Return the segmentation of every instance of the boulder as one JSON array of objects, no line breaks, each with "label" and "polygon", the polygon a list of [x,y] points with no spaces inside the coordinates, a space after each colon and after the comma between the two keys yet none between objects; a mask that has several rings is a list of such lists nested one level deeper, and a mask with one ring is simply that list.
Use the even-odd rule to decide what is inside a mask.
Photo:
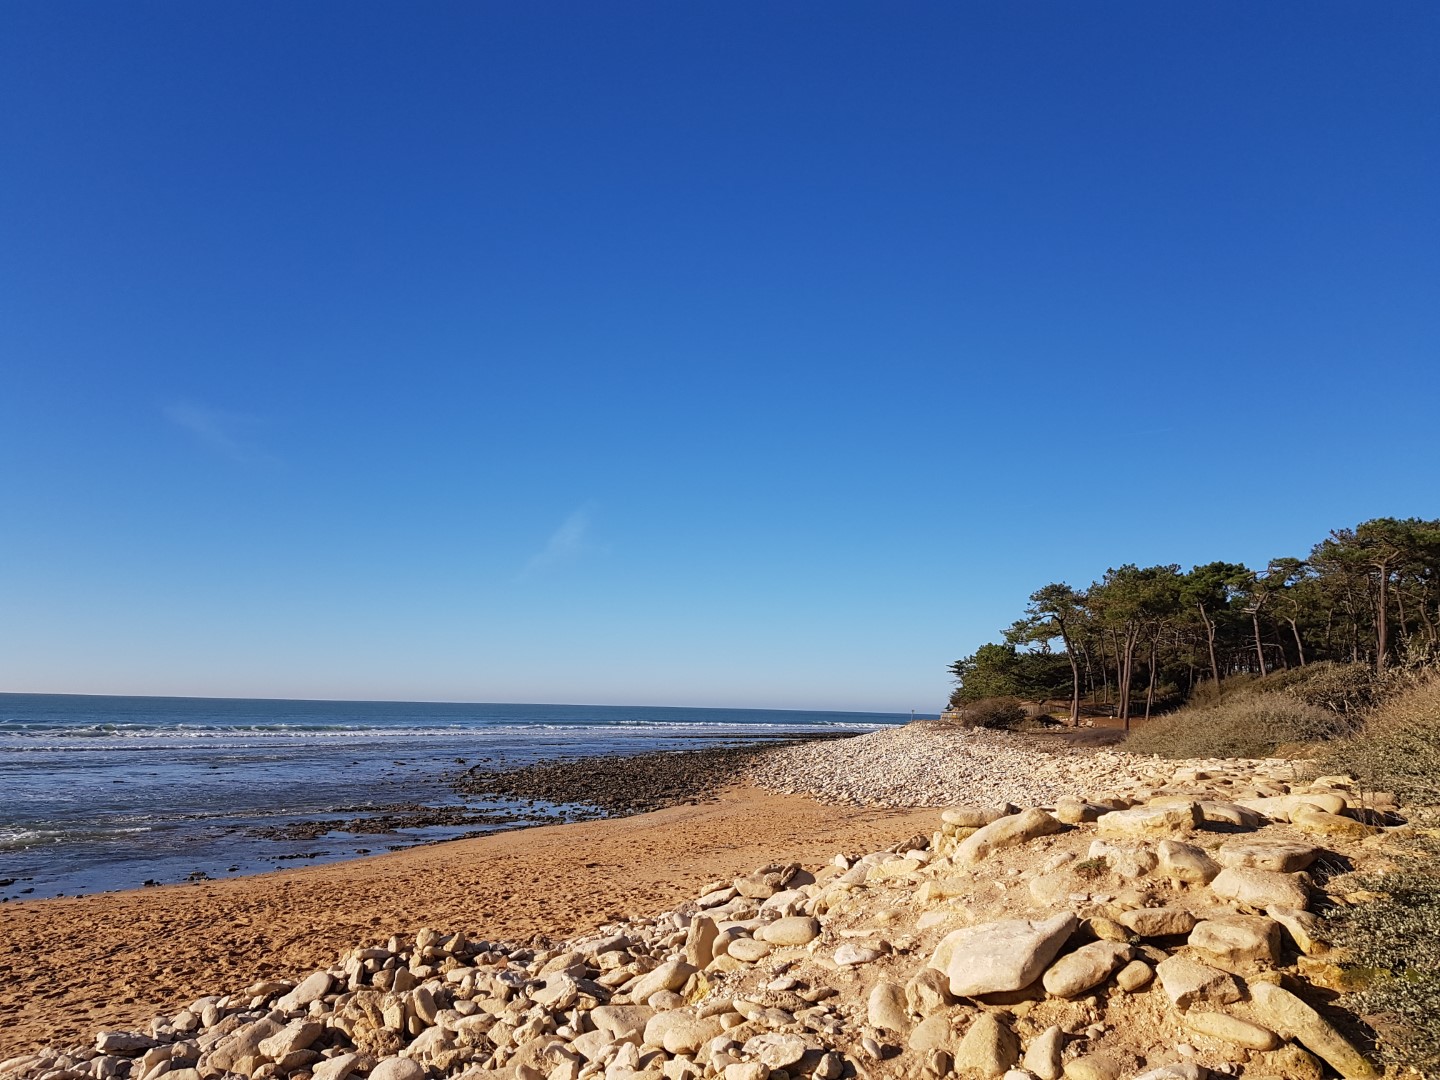
[{"label": "boulder", "polygon": [[1231,916],[1203,921],[1196,924],[1189,937],[1187,944],[1222,964],[1231,965],[1255,962],[1273,964],[1278,962],[1280,950],[1280,925],[1270,918],[1258,916]]},{"label": "boulder", "polygon": [[1112,808],[1089,802],[1076,796],[1064,796],[1057,801],[1054,816],[1064,824],[1076,824],[1093,822]]},{"label": "boulder", "polygon": [[1056,833],[1064,829],[1064,825],[1045,811],[1031,807],[1017,814],[999,819],[981,828],[960,844],[954,858],[958,865],[974,865],[996,850],[1021,844],[1035,838]]},{"label": "boulder", "polygon": [[1223,843],[1216,853],[1216,859],[1223,867],[1235,869],[1252,869],[1283,873],[1293,873],[1307,869],[1322,852],[1322,848],[1299,841],[1267,839],[1243,839]]},{"label": "boulder", "polygon": [[1324,1060],[1346,1080],[1377,1080],[1380,1074],[1344,1037],[1317,1012],[1293,994],[1278,986],[1261,982],[1250,986],[1254,1016],[1267,1027],[1301,1044]]},{"label": "boulder", "polygon": [[1077,924],[1075,916],[1066,912],[1045,920],[1002,920],[959,929],[942,939],[928,963],[930,967],[944,972],[949,978],[951,994],[961,997],[1023,989],[1038,978],[1070,937]]},{"label": "boulder", "polygon": [[1266,822],[1262,815],[1251,809],[1234,802],[1203,800],[1198,803],[1203,822],[1210,824],[1216,824],[1249,829],[1261,827]]},{"label": "boulder", "polygon": [[1158,857],[1146,844],[1119,845],[1097,839],[1092,842],[1088,850],[1088,856],[1090,860],[1104,859],[1109,870],[1120,878],[1133,880],[1144,876],[1158,866]]},{"label": "boulder", "polygon": [[1049,994],[1063,998],[1075,998],[1106,981],[1113,973],[1134,957],[1134,949],[1126,944],[1101,940],[1084,945],[1056,961],[1043,975],[1043,986]]},{"label": "boulder", "polygon": [[1103,1052],[1099,1052],[1072,1059],[1064,1065],[1063,1076],[1068,1080],[1121,1080],[1125,1070],[1125,1062],[1115,1055]]},{"label": "boulder", "polygon": [[1308,889],[1297,875],[1254,869],[1225,868],[1210,884],[1211,893],[1223,900],[1229,900],[1261,912],[1270,906],[1304,909],[1308,907],[1309,899]]},{"label": "boulder", "polygon": [[1172,955],[1160,963],[1156,969],[1164,993],[1177,1008],[1184,1010],[1195,1004],[1206,1003],[1221,1005],[1238,1002],[1242,996],[1239,986],[1230,974],[1178,955]]},{"label": "boulder", "polygon": [[713,918],[703,915],[698,915],[692,919],[687,935],[684,952],[684,958],[687,963],[698,969],[704,969],[713,961],[715,941],[718,935],[718,925]]},{"label": "boulder", "polygon": [[1237,800],[1243,807],[1258,812],[1272,821],[1289,822],[1293,813],[1298,809],[1309,806],[1331,813],[1338,814],[1346,808],[1347,802],[1342,795],[1331,793],[1283,795]]}]

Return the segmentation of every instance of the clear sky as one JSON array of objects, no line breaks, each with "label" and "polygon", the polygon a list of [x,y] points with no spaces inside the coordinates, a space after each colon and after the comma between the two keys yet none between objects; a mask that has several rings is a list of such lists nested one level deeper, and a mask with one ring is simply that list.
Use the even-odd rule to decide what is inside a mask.
[{"label": "clear sky", "polygon": [[1029,592],[1052,579],[1084,585],[1113,565],[1301,556],[1330,529],[1380,515],[1440,515],[1440,8],[1432,3],[431,3],[10,1],[0,23],[0,690],[937,710],[951,688],[946,667],[1016,618]]}]

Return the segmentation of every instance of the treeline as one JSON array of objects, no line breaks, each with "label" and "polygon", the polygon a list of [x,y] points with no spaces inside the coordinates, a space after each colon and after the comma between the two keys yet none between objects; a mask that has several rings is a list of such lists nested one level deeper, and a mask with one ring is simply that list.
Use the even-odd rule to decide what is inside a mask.
[{"label": "treeline", "polygon": [[1281,557],[1256,570],[1239,563],[1211,562],[1184,573],[1178,565],[1120,566],[1082,590],[1056,582],[1034,591],[1023,615],[1004,634],[1003,641],[985,645],[949,668],[958,684],[949,701],[953,709],[995,696],[1047,700],[1069,699],[1070,722],[1078,720],[1083,703],[1111,706],[1127,725],[1142,696],[1145,715],[1188,698],[1200,683],[1244,673],[1260,675],[1321,660],[1368,664],[1380,673],[1399,657],[1435,651],[1440,637],[1440,520],[1380,518],[1335,531],[1312,548],[1308,558]]}]

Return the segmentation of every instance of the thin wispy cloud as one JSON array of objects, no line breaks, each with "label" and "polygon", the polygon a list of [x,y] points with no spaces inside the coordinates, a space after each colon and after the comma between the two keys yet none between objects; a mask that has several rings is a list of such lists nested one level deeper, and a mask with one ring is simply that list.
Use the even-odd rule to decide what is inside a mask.
[{"label": "thin wispy cloud", "polygon": [[179,401],[163,407],[164,416],[174,425],[187,433],[204,447],[233,461],[247,463],[276,461],[274,457],[262,449],[251,435],[263,422],[258,417],[218,410],[190,401]]},{"label": "thin wispy cloud", "polygon": [[591,504],[585,504],[573,511],[550,536],[543,548],[528,559],[521,571],[520,578],[525,579],[575,561],[593,547],[589,539],[591,527]]}]

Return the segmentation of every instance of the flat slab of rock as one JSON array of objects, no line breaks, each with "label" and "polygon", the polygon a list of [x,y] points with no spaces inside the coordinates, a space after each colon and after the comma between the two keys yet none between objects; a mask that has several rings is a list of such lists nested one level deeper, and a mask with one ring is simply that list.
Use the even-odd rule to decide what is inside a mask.
[{"label": "flat slab of rock", "polygon": [[1306,955],[1320,955],[1328,951],[1328,946],[1318,938],[1320,919],[1310,912],[1299,909],[1271,906],[1266,908],[1266,914],[1277,922],[1293,942],[1298,950]]},{"label": "flat slab of rock", "polygon": [[1265,983],[1256,983],[1250,988],[1254,1012],[1258,1019],[1280,1034],[1298,1042],[1331,1065],[1346,1080],[1375,1080],[1380,1074],[1344,1037],[1317,1012],[1293,994],[1280,987]]},{"label": "flat slab of rock", "polygon": [[1046,920],[1004,920],[958,929],[942,939],[927,965],[945,973],[949,979],[951,994],[962,997],[1024,989],[1038,978],[1058,953],[1078,925],[1074,915],[1065,912]]},{"label": "flat slab of rock", "polygon": [[1163,836],[1190,833],[1200,822],[1200,812],[1197,803],[1188,802],[1178,805],[1148,805],[1101,815],[1096,822],[1097,829],[1103,835],[1126,836]]},{"label": "flat slab of rock", "polygon": [[1237,1003],[1242,997],[1238,984],[1230,974],[1178,955],[1172,955],[1158,965],[1156,971],[1165,994],[1176,1007],[1183,1010],[1197,1004],[1206,1003],[1219,1005]]},{"label": "flat slab of rock", "polygon": [[1359,820],[1341,815],[1326,812],[1318,808],[1302,807],[1291,813],[1291,822],[1298,828],[1307,832],[1353,839],[1363,839],[1376,831]]},{"label": "flat slab of rock", "polygon": [[1295,875],[1255,869],[1226,868],[1212,880],[1209,887],[1214,895],[1223,900],[1229,900],[1260,911],[1270,906],[1304,909],[1308,908],[1309,892],[1304,883]]},{"label": "flat slab of rock", "polygon": [[1224,964],[1262,963],[1273,964],[1278,962],[1280,951],[1280,926],[1275,920],[1260,916],[1231,916],[1197,923],[1189,936],[1188,945]]},{"label": "flat slab of rock", "polygon": [[1223,867],[1237,869],[1254,869],[1282,873],[1292,873],[1305,870],[1321,855],[1322,849],[1312,844],[1297,841],[1279,840],[1244,839],[1225,842],[1216,853],[1216,859]]}]

